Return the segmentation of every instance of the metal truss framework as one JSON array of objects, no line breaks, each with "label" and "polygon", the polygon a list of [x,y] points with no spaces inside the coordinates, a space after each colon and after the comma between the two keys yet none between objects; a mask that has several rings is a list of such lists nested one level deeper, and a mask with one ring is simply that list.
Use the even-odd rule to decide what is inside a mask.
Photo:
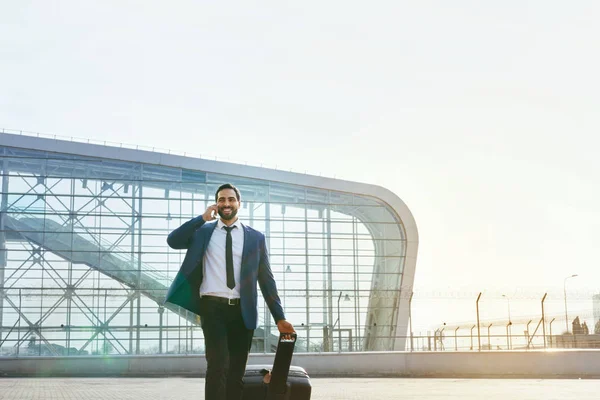
[{"label": "metal truss framework", "polygon": [[[68,356],[71,346],[71,331],[87,332],[92,336],[75,352],[81,354],[100,335],[120,354],[134,354],[133,346],[135,342],[135,355],[140,353],[140,319],[141,303],[140,292],[132,289],[121,283],[121,287],[125,292],[125,298],[118,308],[107,316],[96,313],[83,297],[78,294],[81,286],[95,271],[90,267],[76,280],[73,275],[73,261],[67,259],[68,267],[67,277],[55,268],[54,264],[46,259],[46,254],[50,252],[24,235],[20,244],[22,250],[28,253],[11,275],[3,277],[2,282],[13,282],[4,285],[2,298],[18,315],[18,319],[6,335],[5,341],[14,330],[24,322],[26,326],[25,332],[19,329],[19,336],[14,346],[18,349],[31,335],[35,335],[46,344],[49,351],[55,355],[59,355],[46,337],[41,327],[43,322],[66,301],[66,325],[60,324],[66,331],[66,346]],[[107,214],[118,218],[124,225],[124,229],[107,249],[109,253],[117,248],[123,240],[136,231],[141,232],[141,218],[135,204],[141,209],[141,187],[132,186],[131,195],[126,197],[114,188],[116,182],[103,182],[99,190],[94,190],[86,184],[86,179],[78,180],[89,196],[82,205],[76,206],[74,201],[76,194],[74,189],[75,179],[57,178],[48,186],[46,176],[28,176],[18,173],[14,176],[4,175],[3,186],[2,211],[11,211],[11,215],[39,214],[40,209],[45,214],[52,214],[60,219],[60,226],[70,231],[74,231],[78,228],[86,232],[99,247],[103,244],[101,238],[93,232],[83,223],[84,217],[94,214]],[[56,286],[49,290],[61,292],[54,304],[44,310],[38,320],[31,320],[22,310],[23,288],[18,288],[19,305],[15,304],[11,295],[21,278],[37,264],[46,273]],[[110,323],[127,305],[130,309],[131,322],[130,327],[114,327],[129,330],[129,345],[125,346],[122,341],[113,334]],[[26,186],[26,190],[11,202],[7,201],[8,185],[11,179],[17,179]],[[52,190],[65,180],[71,187],[70,204],[65,204]],[[123,218],[123,214],[114,212],[111,208],[106,206],[107,199],[118,199],[129,211],[130,219]],[[75,306],[89,322],[87,326],[71,327],[71,312]],[[36,198],[24,207],[17,207],[20,201],[32,195]],[[43,297],[46,288],[40,288],[38,293],[31,293],[27,295]],[[164,307],[158,304],[158,312],[162,314]],[[6,249],[6,237],[1,248]],[[138,273],[137,286],[141,285]],[[125,184],[121,184],[119,189],[125,189]],[[135,314],[138,321],[132,321]],[[50,203],[49,198],[57,201]],[[53,171],[46,171],[51,176]],[[109,289],[105,289],[105,297]]]},{"label": "metal truss framework", "polygon": [[[103,161],[87,156],[60,156],[57,160],[40,163],[33,157],[12,156],[10,148],[6,148],[3,159],[0,232],[0,350],[8,344],[18,352],[29,341],[28,353],[63,355],[94,353],[134,354],[174,352],[186,353],[201,352],[202,335],[197,317],[177,308],[163,307],[162,300],[183,254],[164,250],[165,229],[157,227],[156,220],[166,221],[172,229],[207,205],[214,190],[202,171],[190,171],[205,176],[187,184],[185,179],[174,180],[166,173],[151,166],[152,178],[140,179],[144,172],[144,164]],[[280,189],[256,182],[248,184],[240,177],[246,202],[244,211],[252,226],[256,225],[266,234],[274,264],[281,268],[283,284],[282,299],[289,309],[300,308],[307,351],[316,351],[312,341],[320,343],[317,351],[356,351],[393,349],[397,347],[398,312],[402,298],[400,291],[405,240],[401,225],[384,221],[388,212],[380,205],[354,197],[349,201],[330,191],[321,193],[307,187]],[[268,311],[264,305],[261,309],[260,329],[255,332],[255,351],[268,351],[272,327]],[[352,295],[352,307],[344,302],[340,313],[341,292]],[[161,212],[147,205],[160,201]],[[294,274],[285,273],[297,268],[305,271]],[[148,342],[157,343],[156,349],[148,349]]]}]

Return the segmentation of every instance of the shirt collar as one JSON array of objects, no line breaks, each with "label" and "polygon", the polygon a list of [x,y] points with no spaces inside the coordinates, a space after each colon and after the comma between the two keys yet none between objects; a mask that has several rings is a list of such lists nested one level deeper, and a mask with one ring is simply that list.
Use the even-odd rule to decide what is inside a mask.
[{"label": "shirt collar", "polygon": [[[242,227],[242,225],[239,219],[239,218],[230,226],[234,227],[233,226],[237,227],[237,229],[241,229]],[[219,218],[217,227],[220,229],[223,229],[223,227],[228,226],[224,224],[221,219],[220,220]]]}]

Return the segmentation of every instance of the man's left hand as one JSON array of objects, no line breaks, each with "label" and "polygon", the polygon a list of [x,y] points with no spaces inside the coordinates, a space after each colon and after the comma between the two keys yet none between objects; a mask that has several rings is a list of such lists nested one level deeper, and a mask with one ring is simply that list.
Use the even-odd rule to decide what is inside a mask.
[{"label": "man's left hand", "polygon": [[[295,331],[291,323],[283,319],[284,320],[279,320],[277,323],[277,327],[280,333],[283,334],[288,334],[295,333]],[[287,335],[283,338],[290,339],[291,339],[291,335]]]}]

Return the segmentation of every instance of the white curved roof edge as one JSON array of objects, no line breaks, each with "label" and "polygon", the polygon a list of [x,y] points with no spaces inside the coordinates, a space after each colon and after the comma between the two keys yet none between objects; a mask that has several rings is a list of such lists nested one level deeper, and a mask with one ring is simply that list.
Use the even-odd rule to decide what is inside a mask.
[{"label": "white curved roof edge", "polygon": [[[12,134],[0,132],[0,145],[10,147],[117,160],[187,169],[271,181],[321,189],[345,192],[373,197],[387,204],[398,216],[404,228],[407,241],[405,259],[400,292],[412,292],[416,267],[416,259],[418,248],[418,230],[413,216],[405,203],[391,191],[381,186],[298,173],[212,160],[142,150],[40,137]],[[408,330],[409,300],[404,296],[400,296],[400,303],[398,304],[396,333],[402,335]],[[397,338],[393,346],[396,351],[405,349],[405,339]]]},{"label": "white curved roof edge", "polygon": [[[12,147],[103,158],[182,168],[243,177],[261,180],[273,181],[321,189],[328,189],[374,197],[388,204],[398,215],[404,226],[408,243],[418,244],[418,232],[414,218],[407,206],[399,197],[389,190],[380,186],[331,178],[226,162],[133,149],[30,136],[4,133],[0,133],[0,145]],[[408,257],[416,257],[416,247],[409,251]]]}]

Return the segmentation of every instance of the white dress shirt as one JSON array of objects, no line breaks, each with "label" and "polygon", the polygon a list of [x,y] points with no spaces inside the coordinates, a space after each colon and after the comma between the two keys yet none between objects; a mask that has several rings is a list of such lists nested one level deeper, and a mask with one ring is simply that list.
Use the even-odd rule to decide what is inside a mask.
[{"label": "white dress shirt", "polygon": [[208,295],[229,298],[240,298],[240,284],[242,255],[244,243],[244,233],[243,226],[238,218],[235,223],[231,225],[237,227],[231,230],[232,242],[233,264],[235,287],[231,290],[227,285],[226,260],[226,240],[227,232],[224,228],[226,225],[219,219],[206,249],[203,261],[203,279],[200,289],[200,296]]}]

